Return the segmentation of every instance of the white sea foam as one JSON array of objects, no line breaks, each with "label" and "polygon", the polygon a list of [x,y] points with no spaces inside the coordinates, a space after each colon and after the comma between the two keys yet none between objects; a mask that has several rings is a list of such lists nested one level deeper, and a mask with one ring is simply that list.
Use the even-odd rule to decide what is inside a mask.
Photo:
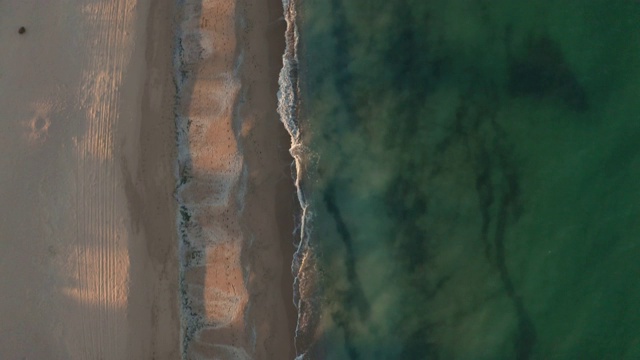
[{"label": "white sea foam", "polygon": [[301,209],[301,216],[298,228],[300,236],[294,256],[291,269],[294,276],[294,304],[298,311],[295,341],[297,355],[296,360],[309,359],[307,353],[311,344],[308,339],[310,333],[314,331],[318,310],[313,304],[317,303],[315,257],[310,242],[310,237],[313,215],[303,184],[306,175],[305,171],[310,155],[309,150],[304,146],[301,132],[299,111],[300,97],[298,59],[298,50],[299,34],[297,26],[297,3],[293,0],[283,0],[284,16],[287,23],[285,52],[283,56],[283,67],[279,75],[278,112],[281,120],[291,137],[290,153],[294,159],[295,167],[292,172],[299,202]]}]

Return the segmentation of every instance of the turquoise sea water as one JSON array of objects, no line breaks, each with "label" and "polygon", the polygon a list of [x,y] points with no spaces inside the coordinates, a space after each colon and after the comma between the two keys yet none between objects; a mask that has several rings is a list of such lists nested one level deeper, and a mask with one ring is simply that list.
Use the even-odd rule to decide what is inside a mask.
[{"label": "turquoise sea water", "polygon": [[290,59],[293,46],[297,55],[291,113],[298,164],[301,200],[306,211],[301,228],[301,243],[293,269],[298,272],[297,299],[301,314],[297,347],[303,359],[640,359],[640,2],[633,1],[329,0],[305,0],[293,5],[299,37],[297,47],[290,32]]}]

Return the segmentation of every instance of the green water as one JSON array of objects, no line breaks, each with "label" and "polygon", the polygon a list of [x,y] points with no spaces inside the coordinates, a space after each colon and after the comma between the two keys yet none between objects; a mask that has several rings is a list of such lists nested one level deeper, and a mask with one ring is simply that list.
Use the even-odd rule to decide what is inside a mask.
[{"label": "green water", "polygon": [[319,259],[322,290],[319,325],[313,328],[315,343],[307,352],[308,358],[345,359],[640,359],[640,3],[636,1],[538,1],[420,0],[390,1],[370,0],[305,0],[299,4],[300,45],[304,140],[315,156],[309,175],[314,215],[312,243]]}]

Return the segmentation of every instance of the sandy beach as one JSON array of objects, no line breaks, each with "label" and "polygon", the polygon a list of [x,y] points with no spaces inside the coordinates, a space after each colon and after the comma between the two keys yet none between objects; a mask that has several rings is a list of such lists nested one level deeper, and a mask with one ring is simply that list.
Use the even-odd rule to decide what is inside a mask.
[{"label": "sandy beach", "polygon": [[290,158],[287,151],[288,137],[276,114],[277,77],[284,48],[282,6],[278,1],[258,3],[243,0],[233,2],[187,1],[182,8],[176,66],[178,89],[177,120],[179,145],[177,197],[180,205],[179,223],[182,255],[181,284],[184,357],[191,359],[285,359],[294,357],[293,338],[296,317],[292,302],[292,279],[287,265],[292,257],[292,242],[294,191],[290,175]]},{"label": "sandy beach", "polygon": [[[0,319],[0,357],[4,359],[112,359],[177,358],[179,346],[179,323],[176,293],[177,264],[174,217],[172,162],[174,157],[172,108],[171,45],[165,39],[172,34],[172,1],[114,0],[70,3],[25,1],[3,4],[0,13],[0,38],[6,49],[0,57],[0,77],[1,159],[0,190],[3,205],[0,250]],[[17,32],[22,25],[26,30],[22,35]]]},{"label": "sandy beach", "polygon": [[277,72],[281,66],[283,21],[281,3],[190,1],[175,9],[173,1],[128,0],[61,2],[23,1],[0,5],[0,40],[5,48],[0,62],[0,190],[3,206],[0,220],[0,359],[120,359],[293,358],[295,314],[291,301],[290,261],[294,203],[287,150],[288,138],[276,115]]}]

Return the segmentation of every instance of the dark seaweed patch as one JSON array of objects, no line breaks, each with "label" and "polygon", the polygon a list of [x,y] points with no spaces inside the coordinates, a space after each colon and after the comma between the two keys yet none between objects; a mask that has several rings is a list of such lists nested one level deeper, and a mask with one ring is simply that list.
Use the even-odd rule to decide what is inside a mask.
[{"label": "dark seaweed patch", "polygon": [[508,90],[514,96],[528,96],[536,98],[556,98],[572,110],[581,112],[588,110],[588,101],[586,92],[574,73],[567,63],[561,50],[557,43],[547,36],[527,40],[525,50],[522,56],[509,59],[508,75],[509,79]]},{"label": "dark seaweed patch", "polygon": [[336,203],[335,196],[335,191],[333,186],[329,186],[324,193],[324,201],[328,212],[333,218],[335,222],[338,234],[342,241],[346,250],[345,264],[347,271],[347,279],[349,283],[349,287],[345,290],[339,291],[338,295],[340,299],[345,305],[344,309],[336,310],[332,315],[335,322],[344,330],[345,342],[350,359],[355,360],[360,358],[358,354],[357,348],[353,343],[353,336],[355,332],[356,319],[354,316],[352,309],[357,311],[359,319],[366,319],[369,317],[370,307],[363,292],[355,266],[356,260],[356,256],[354,252],[352,236],[343,218],[340,210]]}]

